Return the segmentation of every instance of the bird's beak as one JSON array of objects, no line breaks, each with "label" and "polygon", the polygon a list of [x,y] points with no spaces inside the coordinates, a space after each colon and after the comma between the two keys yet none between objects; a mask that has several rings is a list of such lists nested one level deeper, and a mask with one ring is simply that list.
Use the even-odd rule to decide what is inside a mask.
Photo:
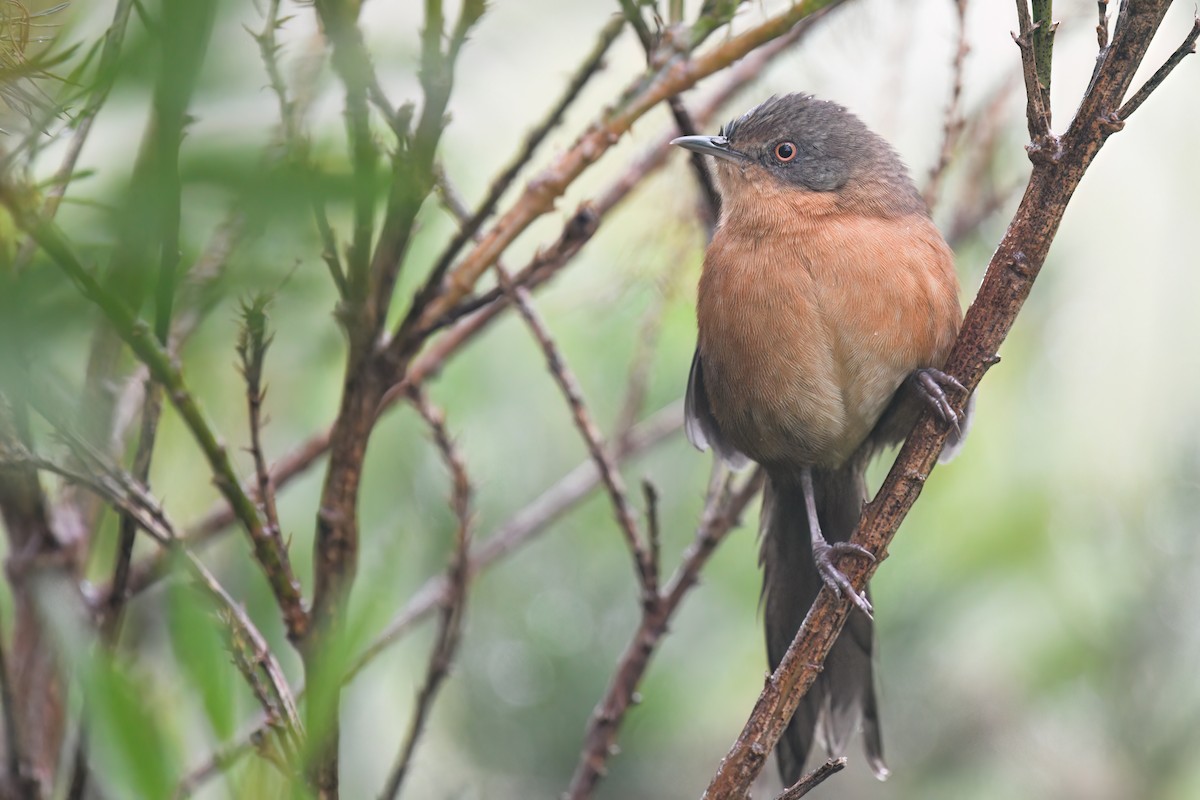
[{"label": "bird's beak", "polygon": [[724,136],[693,135],[675,138],[670,143],[701,154],[708,155],[737,163],[747,161],[746,155],[730,147],[728,138]]}]

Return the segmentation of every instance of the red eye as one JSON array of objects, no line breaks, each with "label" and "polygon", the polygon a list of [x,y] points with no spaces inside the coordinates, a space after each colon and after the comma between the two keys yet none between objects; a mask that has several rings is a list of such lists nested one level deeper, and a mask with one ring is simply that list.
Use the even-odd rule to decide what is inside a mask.
[{"label": "red eye", "polygon": [[777,159],[781,162],[789,162],[794,159],[797,153],[797,149],[793,143],[786,141],[776,145],[774,152]]}]

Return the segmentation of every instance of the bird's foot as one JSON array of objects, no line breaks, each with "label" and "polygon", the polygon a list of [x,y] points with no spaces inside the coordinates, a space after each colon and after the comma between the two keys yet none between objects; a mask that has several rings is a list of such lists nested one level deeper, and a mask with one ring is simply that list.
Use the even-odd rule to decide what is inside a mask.
[{"label": "bird's foot", "polygon": [[871,619],[873,610],[865,594],[856,591],[845,574],[838,569],[835,563],[837,557],[846,554],[865,558],[873,562],[875,558],[867,549],[859,545],[847,542],[838,542],[831,544],[823,540],[813,542],[813,555],[819,574],[826,585],[837,597],[848,596],[856,606]]},{"label": "bird's foot", "polygon": [[913,374],[914,385],[921,397],[944,423],[952,427],[956,434],[961,435],[961,416],[954,408],[947,396],[947,389],[951,388],[959,390],[966,394],[967,390],[956,378],[938,369],[927,367],[916,370]]}]

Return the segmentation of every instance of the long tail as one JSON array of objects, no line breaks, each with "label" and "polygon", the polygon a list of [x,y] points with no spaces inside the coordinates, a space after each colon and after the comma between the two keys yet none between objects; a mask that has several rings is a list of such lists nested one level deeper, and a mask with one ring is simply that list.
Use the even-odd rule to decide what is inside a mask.
[{"label": "long tail", "polygon": [[[789,787],[801,777],[814,736],[823,743],[830,756],[842,756],[854,730],[862,723],[866,756],[877,778],[884,779],[889,773],[883,758],[873,674],[874,633],[872,620],[855,608],[830,652],[823,670],[797,710],[777,748],[777,758],[783,783]],[[764,573],[763,600],[768,656],[772,670],[777,667],[823,584],[813,560],[804,496],[798,479],[774,474],[768,477],[764,498],[761,557]],[[813,469],[815,501],[820,524],[827,542],[846,541],[859,521],[865,496],[865,485],[861,466],[853,463],[835,471]]]}]

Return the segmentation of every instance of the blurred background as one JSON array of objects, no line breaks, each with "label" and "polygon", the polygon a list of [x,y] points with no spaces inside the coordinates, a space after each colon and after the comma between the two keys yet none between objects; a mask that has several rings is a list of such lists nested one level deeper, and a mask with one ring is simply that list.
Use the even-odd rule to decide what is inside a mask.
[{"label": "blurred background", "polygon": [[[1200,217],[1200,62],[1189,58],[1102,151],[1071,204],[1032,296],[979,392],[976,422],[962,455],[935,473],[874,580],[884,736],[893,778],[875,783],[855,747],[848,767],[811,796],[859,798],[1200,798],[1200,395],[1200,274],[1195,233]],[[422,740],[405,794],[414,798],[556,798],[574,769],[586,721],[638,621],[639,605],[628,553],[603,495],[595,495],[472,584],[462,647]],[[272,293],[265,450],[276,459],[334,418],[345,348],[333,315],[335,298],[306,209],[282,183],[253,183],[279,119],[254,39],[263,9],[231,0],[220,4],[182,152],[185,265],[197,257],[234,201],[258,220],[206,303],[207,316],[180,354],[191,386],[230,444],[245,445],[244,387],[234,360],[238,303],[254,292]],[[650,364],[645,415],[682,397],[694,342],[693,297],[704,245],[695,183],[681,152],[611,215],[578,257],[535,299],[602,426],[613,427],[644,332],[661,321]],[[697,797],[742,726],[764,678],[756,542],[757,500],[685,601],[651,666],[596,796],[629,799]],[[958,34],[951,0],[854,0],[835,10],[729,103],[715,125],[777,92],[806,91],[844,104],[896,145],[922,185],[939,153]],[[481,542],[587,455],[529,331],[510,316],[454,358],[430,386],[475,480],[477,533]],[[440,157],[447,174],[472,206],[551,104],[617,3],[494,0],[462,52]],[[168,581],[134,600],[119,665],[133,691],[123,712],[173,783],[248,726],[258,710],[187,591]],[[448,476],[419,418],[407,406],[383,418],[370,445],[362,499],[363,561],[351,608],[356,644],[368,643],[426,579],[444,568],[453,533]],[[994,114],[994,153],[985,174],[1005,202],[955,241],[965,309],[1007,224],[1029,169],[1012,5],[969,3],[962,108],[968,119]],[[93,265],[110,251],[152,91],[152,36],[135,16],[118,76],[57,219]],[[376,658],[348,688],[343,713],[343,797],[374,797],[396,755],[426,664],[434,627],[428,623]],[[1,300],[0,351],[20,344],[67,387],[79,385],[95,316],[70,283],[38,255]],[[320,54],[313,8],[286,2],[279,57],[287,80],[308,83],[313,158],[333,175],[347,175],[341,84],[327,70],[299,79]],[[665,569],[672,570],[693,536],[711,465],[678,434],[622,469],[631,487],[645,478],[658,488]],[[421,4],[368,0],[360,22],[386,92],[395,102],[416,98]],[[553,239],[579,203],[596,196],[671,125],[662,107],[645,116],[505,257],[514,268]],[[188,523],[217,499],[206,466],[179,419],[167,409],[150,482],[174,519]],[[1095,64],[1095,2],[1059,2],[1052,90],[1056,130],[1065,128]],[[300,677],[265,582],[236,530],[201,552],[271,639],[291,676]],[[534,161],[530,177],[554,158],[644,69],[645,56],[629,31]],[[111,2],[74,3],[37,19],[35,51],[83,43],[55,73],[67,75],[111,20]],[[312,533],[322,465],[280,491],[280,512],[302,583],[310,590]],[[398,298],[408,298],[455,228],[433,199],[424,208]],[[200,798],[272,796],[279,784],[268,764],[250,757],[202,788]],[[956,149],[934,218],[948,228],[970,186],[963,166],[985,142],[969,136]],[[35,180],[51,177],[70,137],[63,117],[51,119],[26,160]],[[1176,2],[1142,68],[1147,78],[1192,26],[1193,5]],[[108,797],[131,797],[128,751],[100,745],[97,781]],[[102,582],[110,573],[115,521],[108,518],[88,576]],[[740,30],[783,6],[771,1],[746,4],[733,25]],[[26,122],[11,106],[0,121],[12,150]],[[349,204],[333,208],[334,226],[348,231]],[[11,262],[16,242],[8,221],[2,243]],[[757,794],[779,789],[771,767]],[[39,90],[55,97],[64,85],[42,80]],[[877,486],[891,456],[872,471]]]}]

